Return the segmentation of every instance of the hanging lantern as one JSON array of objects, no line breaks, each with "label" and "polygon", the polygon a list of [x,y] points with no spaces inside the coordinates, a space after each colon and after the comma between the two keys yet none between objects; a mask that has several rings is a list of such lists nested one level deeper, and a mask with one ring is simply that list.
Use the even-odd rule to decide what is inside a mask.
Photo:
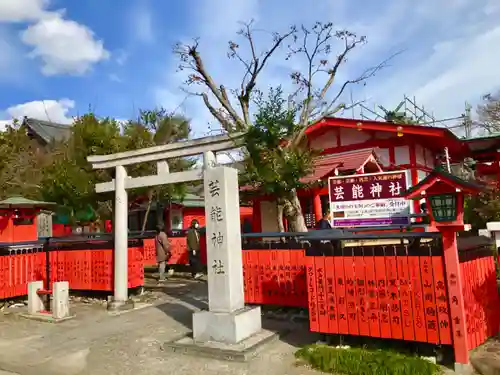
[{"label": "hanging lantern", "polygon": [[443,194],[433,195],[429,196],[430,205],[432,210],[432,214],[436,222],[451,222],[457,220],[457,211],[458,213],[457,205],[458,201],[457,198],[457,194],[450,193],[448,194]]}]

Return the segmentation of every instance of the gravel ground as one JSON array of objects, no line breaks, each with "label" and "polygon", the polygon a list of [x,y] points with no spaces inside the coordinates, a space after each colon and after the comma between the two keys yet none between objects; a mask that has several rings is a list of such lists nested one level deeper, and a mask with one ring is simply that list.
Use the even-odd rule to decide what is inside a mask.
[{"label": "gravel ground", "polygon": [[[128,374],[140,375],[169,374],[221,374],[236,375],[265,373],[271,375],[277,374],[305,375],[318,373],[303,367],[297,367],[293,355],[297,347],[318,340],[309,331],[305,322],[293,323],[294,331],[275,342],[268,344],[256,358],[246,363],[235,363],[187,356],[164,350],[163,343],[190,332],[192,312],[206,306],[206,283],[180,279],[173,279],[162,285],[157,285],[149,279],[145,294],[134,297],[139,309],[118,315],[111,315],[105,309],[105,299],[82,296],[72,298],[71,306],[76,318],[59,324],[52,324],[23,319],[18,314],[26,309],[23,302],[5,306],[0,316],[0,375],[11,373],[25,375]],[[300,317],[300,312],[281,320],[263,318],[265,328],[279,330],[290,325],[289,319]]]}]

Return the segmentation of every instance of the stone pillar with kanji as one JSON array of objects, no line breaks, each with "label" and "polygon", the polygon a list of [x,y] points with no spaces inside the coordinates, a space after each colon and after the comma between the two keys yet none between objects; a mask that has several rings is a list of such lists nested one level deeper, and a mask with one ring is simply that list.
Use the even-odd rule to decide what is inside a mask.
[{"label": "stone pillar with kanji", "polygon": [[206,342],[213,341],[228,344],[237,344],[262,330],[260,307],[245,307],[244,300],[243,268],[239,208],[239,198],[238,175],[236,169],[227,167],[208,167],[204,173],[204,185],[207,249],[208,287],[209,305],[208,311],[195,312],[193,316],[193,338],[195,342]]}]

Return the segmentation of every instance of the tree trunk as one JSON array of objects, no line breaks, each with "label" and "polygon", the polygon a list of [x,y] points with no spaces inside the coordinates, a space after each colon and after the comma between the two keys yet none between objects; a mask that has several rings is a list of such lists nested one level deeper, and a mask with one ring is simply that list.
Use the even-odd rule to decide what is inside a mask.
[{"label": "tree trunk", "polygon": [[149,215],[153,199],[154,194],[151,192],[149,192],[148,195],[148,203],[145,215],[142,226],[141,233],[142,235],[145,231],[148,220]]},{"label": "tree trunk", "polygon": [[288,222],[290,232],[308,232],[308,228],[307,228],[298,196],[296,190],[290,192],[288,196],[284,200],[283,213]]}]

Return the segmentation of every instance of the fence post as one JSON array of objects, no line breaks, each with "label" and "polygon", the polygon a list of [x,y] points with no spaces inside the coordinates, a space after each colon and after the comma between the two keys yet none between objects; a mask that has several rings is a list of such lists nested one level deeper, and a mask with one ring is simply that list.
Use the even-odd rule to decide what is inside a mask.
[{"label": "fence post", "polygon": [[500,222],[491,222],[487,223],[487,229],[491,234],[492,239],[495,241],[495,245],[496,249],[500,248]]},{"label": "fence post", "polygon": [[469,351],[467,339],[467,332],[465,311],[463,293],[462,295],[463,282],[460,270],[460,266],[457,243],[456,230],[453,228],[441,227],[439,229],[442,235],[445,269],[449,296],[448,296],[451,320],[452,322],[452,332],[455,360],[455,371],[463,371],[465,366],[469,366]]}]

